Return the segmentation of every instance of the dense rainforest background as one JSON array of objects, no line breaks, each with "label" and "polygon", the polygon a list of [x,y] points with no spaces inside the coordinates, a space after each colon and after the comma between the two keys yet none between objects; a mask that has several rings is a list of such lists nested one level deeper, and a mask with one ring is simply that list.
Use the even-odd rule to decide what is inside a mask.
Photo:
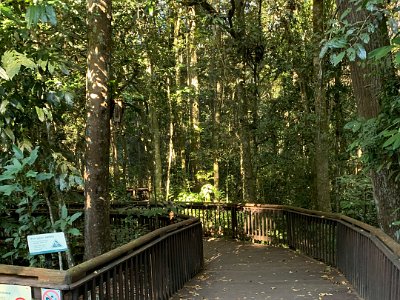
[{"label": "dense rainforest background", "polygon": [[[398,68],[400,62],[399,7],[398,2],[378,0],[312,0],[180,0],[0,0],[0,210],[5,212],[15,208],[20,220],[2,217],[0,227],[12,236],[13,252],[1,253],[3,259],[16,258],[26,245],[26,235],[51,230],[64,230],[69,237],[79,234],[72,224],[81,214],[69,214],[67,208],[73,191],[85,190],[85,224],[85,237],[88,259],[107,250],[107,213],[111,202],[132,201],[127,195],[127,189],[149,188],[151,202],[209,201],[239,203],[274,203],[342,213],[380,227],[393,238],[400,240],[400,156],[400,106]],[[41,205],[48,206],[50,218],[32,214]]]}]

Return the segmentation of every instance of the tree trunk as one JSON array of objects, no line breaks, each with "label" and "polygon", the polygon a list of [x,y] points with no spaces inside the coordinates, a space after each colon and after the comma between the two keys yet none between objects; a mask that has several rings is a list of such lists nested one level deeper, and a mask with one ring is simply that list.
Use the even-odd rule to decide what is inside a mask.
[{"label": "tree trunk", "polygon": [[242,82],[239,82],[237,88],[237,102],[240,103],[239,118],[239,126],[238,133],[240,145],[240,160],[242,183],[243,195],[243,199],[244,203],[256,203],[256,182],[254,174],[251,141],[250,127],[249,120],[250,116],[248,115],[249,107],[248,98],[245,92],[244,87]]},{"label": "tree trunk", "polygon": [[200,132],[200,121],[199,98],[199,85],[197,67],[197,53],[195,36],[196,30],[196,18],[195,7],[189,7],[189,14],[191,19],[189,22],[189,30],[187,42],[187,52],[188,86],[191,90],[190,101],[190,123],[191,127],[190,130],[191,134],[190,145],[190,170],[189,170],[191,179],[197,184],[197,180],[196,176],[199,169]]},{"label": "tree trunk", "polygon": [[154,101],[151,101],[150,113],[150,117],[152,134],[153,147],[154,163],[154,178],[153,182],[154,190],[153,200],[157,203],[157,201],[162,199],[162,168],[161,151],[160,130],[158,120],[158,114],[156,108],[152,106],[154,105]]},{"label": "tree trunk", "polygon": [[[384,83],[394,78],[394,73],[390,63],[382,64],[377,64],[367,63],[363,66],[357,61],[350,63],[352,85],[357,106],[359,116],[366,119],[377,117],[380,111],[379,95],[383,90]],[[378,214],[378,221],[382,229],[393,238],[400,240],[396,234],[397,228],[391,224],[400,219],[400,187],[398,182],[396,182],[394,176],[390,176],[390,170],[382,169],[384,170],[371,170],[371,177],[373,185],[374,197]],[[380,21],[380,26],[370,36],[370,41],[366,48],[367,53],[375,49],[389,44],[388,31],[385,23],[385,19]],[[352,6],[352,10],[348,16],[348,21],[353,24],[357,22],[361,23],[367,20],[367,16],[368,12],[364,9],[358,9]],[[348,7],[342,4],[338,0],[339,13],[343,12]]]},{"label": "tree trunk", "polygon": [[166,176],[165,193],[165,201],[169,201],[170,193],[171,172],[174,155],[174,144],[173,140],[174,130],[174,126],[173,109],[171,93],[171,81],[169,77],[167,80],[167,92],[169,121],[169,132],[168,153],[168,157],[167,172]]},{"label": "tree trunk", "polygon": [[325,91],[324,68],[323,63],[319,56],[319,45],[323,35],[324,25],[324,0],[313,0],[313,20],[314,42],[315,47],[313,56],[314,78],[314,92],[315,114],[315,154],[314,158],[315,178],[315,209],[323,211],[331,211],[330,189],[329,166],[329,140],[328,117]]},{"label": "tree trunk", "polygon": [[85,183],[85,258],[89,259],[99,255],[109,250],[110,246],[109,203],[109,189],[108,185],[109,173],[110,129],[110,93],[109,89],[111,48],[111,0],[88,0],[88,47],[86,96],[87,106],[86,141],[86,162],[84,175]]},{"label": "tree trunk", "polygon": [[147,70],[148,76],[150,83],[148,87],[149,95],[149,115],[151,138],[152,143],[153,169],[152,183],[153,189],[153,199],[155,203],[162,198],[162,170],[161,147],[160,133],[158,113],[153,89],[153,85],[150,80],[153,76],[152,62],[148,58],[147,63],[148,63]]}]

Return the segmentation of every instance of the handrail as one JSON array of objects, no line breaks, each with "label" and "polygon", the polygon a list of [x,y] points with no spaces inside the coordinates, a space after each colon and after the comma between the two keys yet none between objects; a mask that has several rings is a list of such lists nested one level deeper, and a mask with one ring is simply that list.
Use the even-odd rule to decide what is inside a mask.
[{"label": "handrail", "polygon": [[67,270],[67,280],[63,283],[70,284],[84,277],[95,270],[100,268],[106,264],[128,254],[133,251],[168,233],[198,222],[198,219],[194,218],[188,218],[186,220],[157,229],[130,242],[89,260],[86,261]]},{"label": "handrail", "polygon": [[[231,234],[235,238],[242,238],[274,245],[284,245],[338,268],[363,298],[373,300],[400,300],[400,245],[386,234],[382,230],[340,214],[316,211],[283,205],[251,204],[195,203],[178,204],[183,212],[195,215],[202,218],[204,234]],[[226,225],[237,225],[237,230]],[[216,221],[210,226],[210,220]]]},{"label": "handrail", "polygon": [[[26,285],[58,288],[64,291],[67,300],[76,299],[90,292],[93,300],[96,293],[104,289],[113,297],[103,299],[129,299],[127,295],[133,290],[148,299],[150,294],[157,299],[165,299],[178,289],[202,267],[201,229],[205,235],[227,235],[235,238],[251,240],[279,246],[284,245],[338,268],[364,299],[396,300],[400,299],[400,245],[379,229],[341,214],[323,212],[283,205],[255,204],[195,203],[175,203],[179,214],[186,214],[194,217],[156,230],[116,249],[65,271],[47,270],[41,274],[37,273],[39,269],[0,265],[0,283],[10,283],[20,276],[25,277]],[[158,271],[149,272],[148,268],[158,266]],[[188,254],[185,247],[189,247],[192,252]],[[165,256],[164,248],[168,250],[169,256]],[[199,220],[203,223],[202,229]]]},{"label": "handrail", "polygon": [[[40,299],[41,288],[48,288],[60,290],[64,300],[93,299],[122,299],[126,300],[136,298],[166,299],[179,289],[203,267],[202,233],[200,220],[194,217],[179,215],[180,221],[154,230],[147,234],[142,236],[108,252],[66,270],[54,270],[38,268],[4,265],[0,265],[0,284],[31,286],[34,299]],[[174,261],[179,257],[179,262]]]}]

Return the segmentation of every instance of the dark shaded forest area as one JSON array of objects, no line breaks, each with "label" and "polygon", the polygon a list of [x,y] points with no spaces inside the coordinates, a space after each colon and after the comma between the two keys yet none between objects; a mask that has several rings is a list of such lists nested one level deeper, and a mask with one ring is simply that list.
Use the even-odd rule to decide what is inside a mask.
[{"label": "dark shaded forest area", "polygon": [[[88,258],[106,251],[108,235],[106,215],[111,203],[132,202],[132,191],[148,189],[150,202],[164,203],[192,201],[209,202],[284,204],[330,212],[338,212],[380,227],[393,238],[400,240],[400,105],[398,71],[400,61],[399,12],[398,2],[375,0],[324,1],[320,0],[180,0],[0,0],[0,210],[17,212],[19,221],[2,217],[0,225],[12,237],[13,251],[0,254],[4,258],[16,257],[26,249],[25,235],[53,230],[65,231],[71,237],[80,233],[72,224],[81,214],[69,214],[67,204],[72,201],[84,201],[77,191],[85,193],[85,222],[85,233]],[[33,211],[43,206],[48,208],[49,216],[36,216]]]}]

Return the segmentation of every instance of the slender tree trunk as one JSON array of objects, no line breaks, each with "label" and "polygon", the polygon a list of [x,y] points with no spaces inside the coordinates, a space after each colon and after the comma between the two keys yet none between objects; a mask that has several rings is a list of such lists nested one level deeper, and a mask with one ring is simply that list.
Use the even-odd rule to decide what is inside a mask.
[{"label": "slender tree trunk", "polygon": [[[385,64],[377,64],[367,63],[363,66],[357,61],[350,63],[352,85],[357,106],[359,116],[367,119],[377,117],[380,111],[379,95],[383,91],[384,83],[393,81],[395,75],[389,61]],[[400,185],[391,174],[391,170],[384,169],[382,170],[371,170],[371,177],[373,185],[374,199],[376,204],[378,215],[378,221],[382,229],[388,234],[394,238],[400,240],[396,233],[399,228],[391,224],[400,219]],[[384,18],[375,32],[370,34],[370,41],[366,48],[367,53],[375,49],[389,44],[388,33]],[[350,23],[362,23],[367,19],[368,13],[365,9],[358,9],[353,6],[348,18]],[[344,11],[348,7],[341,3],[341,1],[337,1],[339,13]]]},{"label": "slender tree trunk", "polygon": [[170,192],[171,172],[174,155],[174,144],[173,140],[174,130],[174,124],[172,99],[170,89],[171,91],[171,82],[170,78],[168,78],[167,85],[167,90],[168,106],[169,112],[168,110],[169,118],[169,132],[168,153],[168,161],[166,178],[165,193],[165,201],[169,201]]},{"label": "slender tree trunk", "polygon": [[239,82],[237,86],[237,100],[240,106],[239,115],[240,119],[238,133],[240,145],[240,160],[242,183],[243,195],[243,199],[244,203],[256,203],[256,182],[254,174],[251,141],[251,135],[249,131],[249,118],[248,114],[249,108],[248,98],[245,93],[244,86],[243,82]]},{"label": "slender tree trunk", "polygon": [[84,175],[85,183],[85,258],[89,259],[99,255],[109,250],[110,246],[109,203],[109,189],[108,185],[109,173],[110,127],[110,93],[109,89],[111,48],[111,0],[88,0],[88,46],[86,98],[87,102],[86,147],[86,162]]},{"label": "slender tree trunk", "polygon": [[[153,176],[153,200],[156,202],[162,198],[162,170],[161,147],[160,133],[159,122],[159,118],[154,95],[151,84],[150,83],[149,90],[149,113],[151,136],[152,136],[153,162],[154,166],[153,167],[154,172],[152,178]],[[152,77],[152,64],[149,59],[147,70],[150,79]]]},{"label": "slender tree trunk", "polygon": [[323,35],[324,25],[324,0],[313,0],[313,20],[314,42],[315,47],[313,56],[314,76],[314,91],[315,113],[316,122],[315,123],[315,158],[314,162],[315,170],[315,187],[316,191],[315,208],[322,211],[331,211],[330,189],[329,166],[329,143],[328,116],[325,91],[324,68],[323,63],[319,56],[319,45]]},{"label": "slender tree trunk", "polygon": [[189,25],[189,30],[187,42],[187,51],[188,87],[191,89],[192,93],[190,97],[190,123],[191,127],[190,130],[191,134],[190,145],[190,177],[197,183],[196,175],[199,170],[199,158],[200,144],[200,121],[199,98],[199,85],[197,67],[197,50],[195,37],[196,29],[196,15],[194,7],[189,7],[189,14],[191,19]]},{"label": "slender tree trunk", "polygon": [[154,193],[153,198],[155,202],[162,199],[162,168],[161,151],[160,130],[158,120],[158,115],[157,111],[155,107],[150,107],[150,115],[152,134],[153,143],[154,161]]},{"label": "slender tree trunk", "polygon": [[174,22],[174,29],[173,50],[175,61],[175,85],[176,105],[177,109],[175,127],[176,134],[177,138],[175,143],[176,147],[177,160],[179,160],[181,170],[180,175],[181,173],[182,184],[185,185],[188,177],[187,170],[186,148],[187,140],[187,130],[185,120],[183,100],[182,94],[180,91],[182,88],[183,82],[181,68],[184,62],[182,50],[182,46],[184,43],[181,36],[181,30],[182,22],[181,18],[182,12],[182,8],[179,4],[175,9],[177,10],[176,15]]},{"label": "slender tree trunk", "polygon": [[220,115],[220,106],[221,100],[223,96],[221,83],[217,79],[215,90],[214,104],[213,115],[213,153],[213,167],[214,189],[219,190],[220,185],[220,181],[219,160],[220,160],[219,153],[220,149],[219,138],[219,133],[221,124]]},{"label": "slender tree trunk", "polygon": [[[224,59],[223,55],[220,56],[216,55],[218,51],[223,51],[221,28],[217,24],[213,28],[214,45],[216,46],[217,52],[213,48],[212,50],[217,60],[211,62],[211,72],[212,76],[210,76],[212,80],[211,85],[214,86],[213,109],[213,115],[212,144],[213,150],[213,181],[215,190],[220,190],[220,167],[219,163],[220,159],[220,145],[219,141],[220,137],[221,115],[221,105],[223,97],[223,86],[221,80],[221,76],[220,72],[224,72],[223,68],[217,67],[223,64],[219,62]],[[213,0],[212,3],[218,12],[219,10],[220,0]]]}]

